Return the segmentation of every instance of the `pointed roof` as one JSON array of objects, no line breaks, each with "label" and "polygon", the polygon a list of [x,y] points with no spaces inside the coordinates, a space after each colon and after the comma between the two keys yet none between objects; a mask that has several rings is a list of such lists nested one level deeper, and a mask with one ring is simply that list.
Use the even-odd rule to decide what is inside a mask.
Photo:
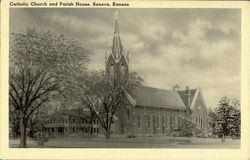
[{"label": "pointed roof", "polygon": [[[188,104],[187,100],[188,102],[186,94],[186,90],[183,91],[178,91],[178,93],[182,100],[185,105],[187,106],[187,102]],[[192,103],[196,92],[198,90],[196,89],[190,89],[190,103]]]},{"label": "pointed roof", "polygon": [[115,21],[115,27],[114,34],[119,34],[118,20],[118,12],[116,10]]},{"label": "pointed roof", "polygon": [[115,22],[115,26],[113,39],[112,50],[112,54],[113,54],[115,59],[119,59],[122,54],[122,50],[123,48],[121,43],[121,39],[119,34],[118,19],[117,14],[118,14],[116,11]]},{"label": "pointed roof", "polygon": [[[203,104],[204,104],[206,110],[207,110],[207,106],[202,94],[201,89],[199,88],[195,88],[197,89],[190,89],[190,99],[191,103],[190,101],[191,104],[190,109],[193,110],[195,106],[195,104],[197,100],[199,95],[201,96]],[[178,93],[180,96],[182,100],[185,105],[187,104],[187,97],[185,96],[186,92],[187,91],[179,91]]]}]

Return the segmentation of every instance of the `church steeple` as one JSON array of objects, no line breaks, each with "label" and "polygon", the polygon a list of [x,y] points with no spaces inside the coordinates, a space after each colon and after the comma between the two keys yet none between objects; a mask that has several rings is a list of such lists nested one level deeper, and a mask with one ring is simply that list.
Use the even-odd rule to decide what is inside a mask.
[{"label": "church steeple", "polygon": [[119,34],[118,20],[118,12],[116,10],[115,17],[115,27],[114,34]]},{"label": "church steeple", "polygon": [[113,40],[112,48],[112,52],[113,54],[115,59],[119,59],[122,54],[123,46],[122,48],[121,39],[119,34],[118,19],[118,13],[116,10],[115,19],[115,26]]},{"label": "church steeple", "polygon": [[109,78],[110,78],[111,82],[115,82],[114,83],[121,80],[122,79],[127,79],[129,72],[129,56],[128,58],[129,53],[124,50],[122,45],[120,36],[119,32],[118,21],[118,12],[116,12],[115,17],[115,24],[114,29],[113,40],[111,48],[105,53],[106,55],[106,73]]}]

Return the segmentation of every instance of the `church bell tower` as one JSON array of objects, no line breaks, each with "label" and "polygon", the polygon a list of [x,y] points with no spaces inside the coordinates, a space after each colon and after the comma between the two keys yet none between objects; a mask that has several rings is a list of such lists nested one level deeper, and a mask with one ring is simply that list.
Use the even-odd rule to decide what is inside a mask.
[{"label": "church bell tower", "polygon": [[106,73],[112,83],[123,80],[128,78],[129,70],[129,53],[125,51],[122,45],[120,36],[119,32],[118,21],[118,12],[116,12],[115,17],[115,24],[113,38],[112,47],[111,45],[110,49],[105,52],[106,58],[105,62],[106,68]]}]

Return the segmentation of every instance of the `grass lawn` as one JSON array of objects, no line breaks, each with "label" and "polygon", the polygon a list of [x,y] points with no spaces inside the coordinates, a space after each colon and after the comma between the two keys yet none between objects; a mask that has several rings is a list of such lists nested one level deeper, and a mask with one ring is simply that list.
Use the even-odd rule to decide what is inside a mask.
[{"label": "grass lawn", "polygon": [[[134,138],[118,137],[111,137],[108,141],[103,137],[95,137],[87,138],[89,137],[72,136],[62,137],[50,138],[48,142],[43,145],[45,146],[38,146],[32,139],[28,139],[27,142],[29,148],[197,148],[197,149],[201,148],[205,149],[214,148],[225,148],[240,149],[240,140],[236,140],[228,139],[227,138],[225,142],[221,142],[221,139],[211,138],[197,138],[175,137],[168,137],[164,136],[152,137],[144,137],[142,136]],[[9,147],[14,148],[18,147],[19,143],[19,139],[9,139]]]}]

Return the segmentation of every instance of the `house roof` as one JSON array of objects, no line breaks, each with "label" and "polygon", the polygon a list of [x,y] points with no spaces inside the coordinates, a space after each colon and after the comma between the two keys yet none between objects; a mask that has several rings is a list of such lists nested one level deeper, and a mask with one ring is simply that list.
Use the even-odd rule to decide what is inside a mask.
[{"label": "house roof", "polygon": [[[187,106],[187,99],[185,93],[186,95],[186,91],[185,90],[183,91],[178,91],[178,93],[182,100],[185,105]],[[198,89],[190,89],[190,100],[191,100],[190,104],[193,102],[195,94],[197,90]]]},{"label": "house roof", "polygon": [[89,114],[89,111],[85,111],[73,109],[63,109],[65,110],[61,110],[53,114],[49,115],[51,117],[63,115],[69,115],[71,116],[84,118],[85,116]]},{"label": "house roof", "polygon": [[172,91],[168,90],[161,89],[144,86],[140,87],[141,88],[136,89],[134,98],[136,102],[136,105],[143,106],[152,107],[165,108],[182,110],[186,110],[186,108],[177,92]]}]

